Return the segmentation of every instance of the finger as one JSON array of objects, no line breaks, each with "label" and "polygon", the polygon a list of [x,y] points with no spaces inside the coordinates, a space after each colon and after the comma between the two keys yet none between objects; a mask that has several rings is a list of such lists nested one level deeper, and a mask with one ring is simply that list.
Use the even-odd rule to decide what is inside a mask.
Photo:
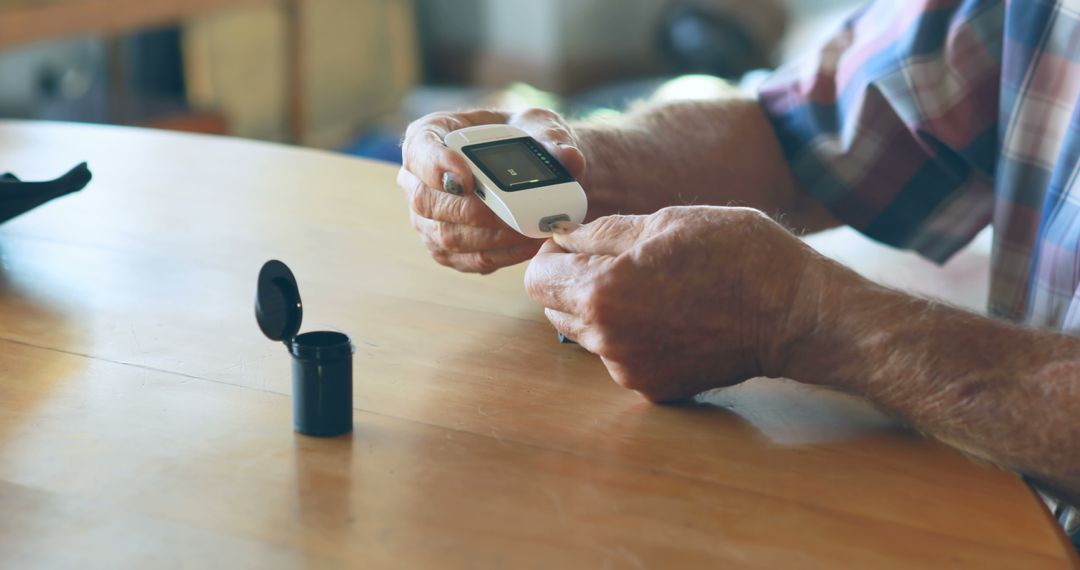
[{"label": "finger", "polygon": [[583,177],[586,169],[586,157],[577,145],[577,142],[570,128],[561,116],[551,110],[534,108],[513,115],[508,119],[510,124],[523,130],[543,145],[567,170],[573,177],[579,179]]},{"label": "finger", "polygon": [[403,163],[405,168],[416,175],[426,186],[458,194],[470,191],[472,186],[472,175],[464,157],[444,145],[443,138],[438,133],[446,129],[422,130],[408,135],[403,144]]},{"label": "finger", "polygon": [[630,216],[614,215],[600,218],[588,224],[583,225],[568,233],[554,233],[552,237],[561,248],[569,252],[599,255],[609,255],[616,256],[632,248],[637,242],[638,237],[643,233],[646,216]]},{"label": "finger", "polygon": [[428,219],[410,212],[412,224],[431,248],[439,249],[452,253],[470,253],[514,246],[526,243],[534,244],[538,241],[526,237],[506,227],[498,228],[483,227]]},{"label": "finger", "polygon": [[594,354],[598,354],[599,345],[597,335],[576,316],[560,311],[549,308],[545,308],[544,312],[546,317],[556,330],[568,338]]},{"label": "finger", "polygon": [[545,240],[538,252],[539,253],[551,254],[554,253],[567,253],[567,251],[562,248],[556,243],[549,239],[550,240]]},{"label": "finger", "polygon": [[469,253],[452,253],[435,255],[435,259],[444,265],[448,266],[463,272],[489,274],[501,268],[517,264],[530,259],[536,252],[539,246],[537,242],[533,241],[526,244],[491,250]]},{"label": "finger", "polygon": [[398,174],[398,185],[407,191],[410,203],[410,209],[419,216],[433,220],[497,229],[504,229],[509,227],[475,196],[457,196],[433,189],[424,184],[419,178],[402,167]]},{"label": "finger", "polygon": [[609,264],[614,258],[607,256],[599,256],[577,253],[568,253],[550,240],[544,244],[533,258],[526,272],[525,279],[526,291],[532,299],[545,307],[576,315],[581,315],[592,293],[592,289],[598,275],[607,270]]},{"label": "finger", "polygon": [[458,129],[481,124],[506,123],[507,114],[495,111],[475,111],[462,113],[432,113],[410,124],[403,139],[402,150],[404,167],[422,180],[429,187],[444,190],[444,174],[450,173],[463,192],[471,191],[473,178],[465,158],[445,145],[444,140],[447,134]]}]

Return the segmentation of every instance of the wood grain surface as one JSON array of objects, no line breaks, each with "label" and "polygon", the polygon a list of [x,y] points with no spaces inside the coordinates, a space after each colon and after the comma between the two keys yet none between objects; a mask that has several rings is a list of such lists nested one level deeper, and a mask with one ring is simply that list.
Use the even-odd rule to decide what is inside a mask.
[{"label": "wood grain surface", "polygon": [[[561,345],[521,286],[523,266],[484,277],[458,274],[432,263],[409,225],[394,167],[323,152],[224,138],[102,126],[0,122],[0,169],[31,179],[52,177],[85,159],[96,176],[88,188],[0,226],[0,567],[487,568],[1069,568],[1072,553],[1036,498],[1014,474],[975,462],[907,431],[856,399],[780,380],[756,380],[682,406],[653,406],[613,384],[599,361],[578,347]],[[292,432],[288,354],[283,346],[262,337],[252,316],[255,279],[262,262],[282,258],[296,273],[305,305],[304,330],[339,329],[355,341],[354,433],[334,440],[310,438]]]}]

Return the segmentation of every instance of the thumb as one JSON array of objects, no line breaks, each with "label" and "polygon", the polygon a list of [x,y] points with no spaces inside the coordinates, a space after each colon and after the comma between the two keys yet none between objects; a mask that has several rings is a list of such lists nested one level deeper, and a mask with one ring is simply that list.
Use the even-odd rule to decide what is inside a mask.
[{"label": "thumb", "polygon": [[588,224],[582,225],[572,232],[568,233],[553,233],[552,238],[559,247],[571,253],[583,253],[597,255],[618,255],[633,247],[644,230],[645,216],[635,216],[613,215],[600,218]]}]

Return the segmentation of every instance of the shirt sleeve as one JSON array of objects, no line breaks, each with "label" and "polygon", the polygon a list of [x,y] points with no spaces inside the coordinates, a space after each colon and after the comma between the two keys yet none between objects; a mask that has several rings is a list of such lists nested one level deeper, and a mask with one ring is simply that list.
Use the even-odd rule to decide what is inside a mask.
[{"label": "shirt sleeve", "polygon": [[1003,1],[879,0],[858,11],[821,50],[778,70],[759,87],[758,98],[775,131],[800,187],[821,201],[838,219],[883,243],[914,250],[940,264],[969,242],[991,219],[993,204],[993,174],[997,157],[997,134],[1004,13]]}]

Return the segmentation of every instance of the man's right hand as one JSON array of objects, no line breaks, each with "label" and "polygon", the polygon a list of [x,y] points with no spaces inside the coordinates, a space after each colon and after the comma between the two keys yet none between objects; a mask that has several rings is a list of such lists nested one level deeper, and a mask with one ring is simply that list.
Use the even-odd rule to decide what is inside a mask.
[{"label": "man's right hand", "polygon": [[433,113],[415,121],[407,129],[403,143],[403,163],[397,181],[408,197],[412,222],[432,256],[439,263],[464,272],[488,273],[530,259],[539,249],[544,241],[525,237],[506,225],[476,197],[473,189],[474,179],[465,159],[444,144],[444,138],[450,132],[467,127],[486,124],[509,124],[525,131],[539,142],[568,169],[571,175],[580,180],[585,172],[586,160],[571,129],[559,115],[547,109],[532,109],[518,113],[481,110],[456,113]]}]

